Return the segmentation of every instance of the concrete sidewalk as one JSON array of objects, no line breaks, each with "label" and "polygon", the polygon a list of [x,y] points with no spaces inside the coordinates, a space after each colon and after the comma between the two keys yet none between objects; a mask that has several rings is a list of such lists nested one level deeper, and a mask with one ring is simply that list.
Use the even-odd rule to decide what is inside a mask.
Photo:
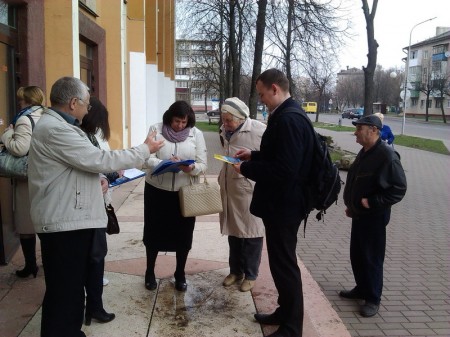
[{"label": "concrete sidewalk", "polygon": [[[345,217],[342,199],[327,212],[324,223],[311,219],[306,229],[306,238],[299,230],[297,251],[304,285],[305,307],[304,337],[387,336],[450,336],[450,245],[450,209],[449,205],[450,183],[450,157],[398,146],[396,150],[401,154],[408,181],[408,192],[403,201],[393,207],[392,217],[389,225],[385,267],[385,282],[380,312],[374,318],[359,317],[357,303],[339,298],[339,290],[352,287],[354,283],[349,258],[350,220]],[[143,180],[121,185],[114,192],[114,202],[122,230],[120,234],[108,237],[109,249],[106,266],[106,274],[111,283],[105,287],[104,298],[106,310],[116,313],[117,317],[113,322],[104,325],[96,323],[85,329],[88,336],[245,336],[262,336],[271,332],[268,327],[262,327],[252,319],[255,312],[269,312],[276,307],[276,293],[268,268],[266,251],[264,251],[259,278],[252,292],[242,293],[234,286],[226,289],[221,286],[222,279],[228,274],[228,251],[227,238],[220,235],[217,215],[198,218],[193,243],[187,266],[188,292],[180,293],[173,289],[174,254],[163,254],[158,257],[156,271],[159,282],[158,291],[150,292],[144,288],[145,252],[142,242],[143,216]],[[43,271],[41,267],[37,279],[19,280],[13,272],[24,264],[22,255],[19,251],[9,265],[0,267],[0,336],[38,336],[40,307],[44,290]],[[356,153],[360,148],[351,132],[335,132],[320,130],[324,134],[330,134],[340,147]],[[210,158],[221,151],[216,133],[205,133]],[[209,159],[210,179],[214,179],[221,165],[217,160]],[[345,180],[346,173],[342,171],[341,176]]]},{"label": "concrete sidewalk", "polygon": [[[173,284],[173,274],[175,267],[175,253],[160,253],[156,265],[156,275],[159,280],[157,291],[149,291],[144,288],[145,258],[145,249],[142,242],[143,220],[143,192],[144,180],[140,179],[117,187],[114,192],[115,205],[121,228],[121,234],[108,236],[109,249],[105,270],[110,283],[105,287],[103,296],[105,309],[116,314],[116,319],[107,324],[94,323],[83,329],[88,336],[222,336],[251,336],[258,337],[273,331],[274,327],[262,327],[254,321],[253,314],[257,312],[271,312],[276,306],[277,294],[270,274],[265,248],[261,265],[260,275],[252,292],[241,293],[237,285],[225,289],[221,284],[228,271],[228,238],[219,234],[218,215],[198,217],[195,230],[193,246],[186,266],[188,289],[186,293],[175,291]],[[45,288],[42,266],[36,279],[19,279],[12,273],[22,265],[22,253],[17,253],[12,262],[7,266],[0,268],[2,280],[0,310],[0,337],[20,336],[24,337],[39,336],[40,326],[40,306]],[[299,260],[303,276],[306,309],[304,329],[304,337],[339,337],[350,336],[342,322],[304,266]]]}]

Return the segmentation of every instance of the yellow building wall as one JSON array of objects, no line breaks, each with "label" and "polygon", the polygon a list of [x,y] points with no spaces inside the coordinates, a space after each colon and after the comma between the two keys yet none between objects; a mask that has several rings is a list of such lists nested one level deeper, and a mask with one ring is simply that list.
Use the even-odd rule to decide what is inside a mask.
[{"label": "yellow building wall", "polygon": [[96,12],[99,16],[94,21],[106,31],[106,59],[98,61],[106,63],[106,82],[107,102],[103,102],[107,107],[109,114],[109,122],[111,130],[111,135],[109,144],[112,149],[119,149],[123,148],[123,136],[124,130],[123,119],[122,102],[124,98],[122,91],[122,64],[121,17],[121,8],[120,1],[101,0],[97,1]]},{"label": "yellow building wall", "polygon": [[50,103],[49,99],[51,87],[58,78],[65,76],[76,76],[73,73],[73,56],[72,33],[73,26],[72,17],[72,1],[50,0],[46,0],[44,4],[45,30],[45,62],[46,66],[44,71],[46,72],[46,89],[48,106]]}]

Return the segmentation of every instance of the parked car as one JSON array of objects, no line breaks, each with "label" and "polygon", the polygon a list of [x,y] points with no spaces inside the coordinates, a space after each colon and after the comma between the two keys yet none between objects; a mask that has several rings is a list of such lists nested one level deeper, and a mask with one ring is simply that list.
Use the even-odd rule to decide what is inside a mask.
[{"label": "parked car", "polygon": [[211,117],[216,116],[220,116],[221,113],[219,109],[214,109],[216,110],[207,111],[207,116]]},{"label": "parked car", "polygon": [[364,108],[351,108],[344,110],[344,111],[341,116],[343,118],[353,119],[357,119],[361,118],[364,114]]},{"label": "parked car", "polygon": [[354,109],[352,119],[356,118],[357,119],[361,119],[359,118],[363,117],[364,113],[364,108],[356,108],[358,109]]}]

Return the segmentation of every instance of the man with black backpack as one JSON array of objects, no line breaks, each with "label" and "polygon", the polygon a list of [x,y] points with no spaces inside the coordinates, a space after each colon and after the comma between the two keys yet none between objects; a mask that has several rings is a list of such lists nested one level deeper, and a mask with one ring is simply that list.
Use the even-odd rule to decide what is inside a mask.
[{"label": "man with black backpack", "polygon": [[301,276],[296,257],[297,234],[300,224],[310,210],[306,198],[307,192],[305,187],[308,181],[312,165],[315,140],[313,131],[301,114],[301,106],[290,97],[288,78],[277,69],[268,69],[256,79],[256,86],[261,102],[267,106],[269,113],[267,128],[262,137],[260,151],[240,150],[234,155],[244,161],[234,166],[237,172],[256,182],[250,208],[251,214],[262,218],[265,228],[270,270],[279,295],[278,300],[279,307],[271,314],[255,314],[255,318],[260,324],[279,325],[279,329],[267,337],[302,337],[303,315],[303,300]]},{"label": "man with black backpack", "polygon": [[338,294],[344,298],[365,300],[360,309],[360,314],[364,317],[372,317],[378,312],[383,286],[383,267],[386,244],[386,227],[390,219],[392,205],[402,200],[406,192],[407,186],[405,174],[398,153],[381,141],[380,132],[382,125],[380,118],[374,115],[368,115],[352,123],[356,126],[356,142],[363,146],[349,170],[344,191],[344,200],[346,207],[346,215],[352,219],[350,250],[351,263],[356,285],[352,290],[343,290]]}]

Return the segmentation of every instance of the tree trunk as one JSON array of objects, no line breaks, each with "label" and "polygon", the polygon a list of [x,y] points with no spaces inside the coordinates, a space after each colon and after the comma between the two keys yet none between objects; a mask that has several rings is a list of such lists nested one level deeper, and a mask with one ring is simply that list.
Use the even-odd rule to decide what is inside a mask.
[{"label": "tree trunk", "polygon": [[[446,124],[446,118],[444,110],[444,98],[442,94],[441,97],[441,112],[444,124],[445,122]],[[443,91],[441,89],[441,95]]]},{"label": "tree trunk", "polygon": [[372,114],[373,107],[374,87],[374,81],[373,79],[376,66],[377,58],[377,52],[378,44],[374,37],[374,19],[376,11],[378,0],[373,0],[372,9],[371,14],[368,7],[367,0],[362,0],[363,7],[363,11],[365,16],[367,27],[368,53],[368,63],[367,67],[363,67],[364,75],[364,87],[365,91],[364,96],[364,115],[368,115]]},{"label": "tree trunk", "polygon": [[264,42],[264,36],[266,24],[266,14],[267,0],[258,0],[258,12],[256,26],[255,49],[252,76],[249,103],[250,116],[253,120],[257,118],[257,106],[258,96],[256,90],[256,79],[261,73],[262,62],[262,58]]},{"label": "tree trunk", "polygon": [[292,30],[292,22],[294,10],[294,0],[288,0],[288,5],[287,28],[286,45],[285,56],[286,76],[289,82],[290,93],[292,96],[293,92],[294,84],[292,79],[291,64],[291,52]]},{"label": "tree trunk", "polygon": [[235,67],[237,67],[236,61],[237,55],[236,32],[236,26],[235,28],[236,23],[235,14],[236,0],[230,0],[229,5],[230,19],[229,17],[230,22],[229,33],[229,68],[226,70],[228,71],[229,83],[230,89],[229,87],[228,97],[232,97],[235,90],[233,86],[234,80],[234,75]]}]

